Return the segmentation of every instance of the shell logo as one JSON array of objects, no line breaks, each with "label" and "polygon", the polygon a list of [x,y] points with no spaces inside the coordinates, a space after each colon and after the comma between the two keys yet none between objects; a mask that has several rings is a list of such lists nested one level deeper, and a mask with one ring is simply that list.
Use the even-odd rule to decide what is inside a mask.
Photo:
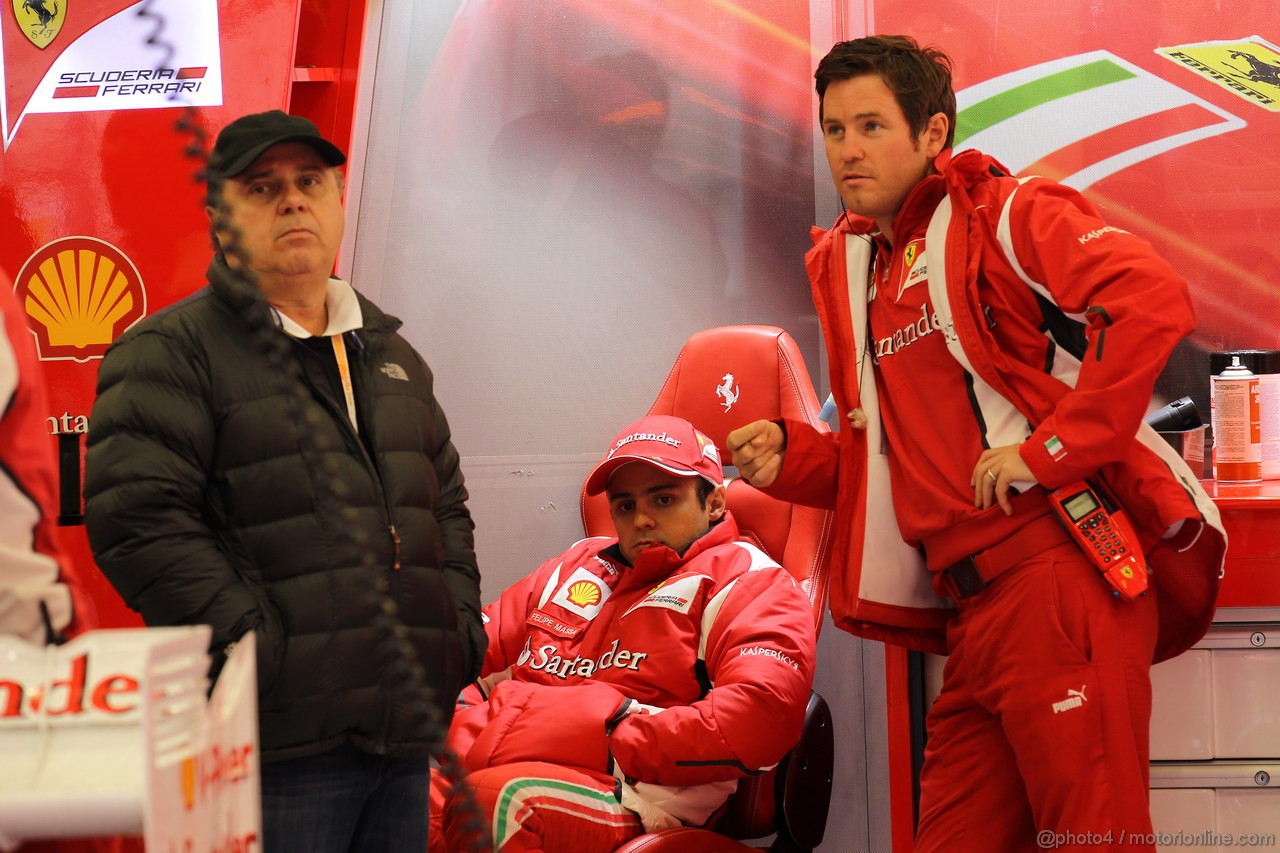
[{"label": "shell logo", "polygon": [[115,246],[94,237],[74,236],[52,241],[39,249],[28,258],[18,275],[15,291],[28,316],[31,329],[37,341],[40,359],[45,361],[68,360],[82,362],[101,357],[116,337],[146,315],[146,295],[140,275],[131,260]]},{"label": "shell logo", "polygon": [[583,607],[594,605],[600,601],[601,595],[598,585],[587,581],[578,581],[570,586],[568,593],[568,600],[575,605]]}]

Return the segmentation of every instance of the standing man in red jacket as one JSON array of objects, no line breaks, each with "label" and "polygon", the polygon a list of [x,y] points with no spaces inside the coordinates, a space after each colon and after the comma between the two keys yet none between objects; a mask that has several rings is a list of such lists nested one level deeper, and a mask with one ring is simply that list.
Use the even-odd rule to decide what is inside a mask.
[{"label": "standing man in red jacket", "polygon": [[[845,212],[830,231],[818,233],[806,261],[830,359],[832,392],[849,421],[838,434],[822,435],[800,423],[755,422],[728,436],[735,463],[748,481],[786,500],[833,508],[840,514],[830,603],[838,625],[862,636],[949,655],[941,691],[929,714],[916,851],[1155,849],[1132,838],[1152,832],[1148,806],[1149,666],[1184,650],[1202,635],[1212,615],[1225,543],[1216,510],[1186,466],[1141,422],[1157,376],[1194,319],[1186,284],[1144,240],[1105,223],[1081,194],[1047,179],[1016,180],[997,161],[976,151],[952,152],[956,112],[949,57],[903,36],[877,36],[837,44],[815,72],[827,158]],[[1137,528],[1134,549],[1146,554],[1153,590],[1133,600],[1117,595],[1053,513],[1051,491],[1083,481],[1112,495]]]},{"label": "standing man in red jacket", "polygon": [[[777,764],[799,737],[814,666],[814,628],[810,605],[789,573],[744,539],[726,506],[721,463],[716,446],[682,418],[650,415],[623,429],[585,484],[588,494],[606,493],[617,536],[583,539],[514,585],[484,610],[489,643],[480,679],[463,694],[448,743],[460,757],[482,818],[491,825],[495,851],[548,850],[605,853],[648,829],[708,823],[743,776]],[[444,779],[433,773],[431,818],[444,820],[445,831],[431,830],[432,850],[465,850],[466,809],[451,801]]]}]

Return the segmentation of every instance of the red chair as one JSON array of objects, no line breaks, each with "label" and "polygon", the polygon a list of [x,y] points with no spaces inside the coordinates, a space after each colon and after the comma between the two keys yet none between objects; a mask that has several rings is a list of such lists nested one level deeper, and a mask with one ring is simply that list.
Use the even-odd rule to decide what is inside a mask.
[{"label": "red chair", "polygon": [[[783,329],[765,326],[728,326],[695,333],[683,347],[649,413],[673,415],[687,419],[716,443],[727,463],[726,437],[731,430],[755,420],[786,417],[804,421],[823,431],[830,429],[819,418],[820,404],[797,345]],[[823,699],[815,693],[810,698],[800,742],[772,772],[743,779],[712,831],[685,827],[646,834],[618,848],[617,853],[664,853],[668,851],[707,853],[753,849],[735,839],[758,839],[778,835],[769,850],[786,853],[814,850],[823,838],[830,800],[833,765],[833,733],[830,713]],[[728,482],[727,502],[744,536],[792,573],[809,597],[816,627],[821,628],[827,593],[827,560],[833,521],[831,513],[775,500],[736,478]],[[587,535],[613,535],[606,497],[582,493],[581,514]]]}]

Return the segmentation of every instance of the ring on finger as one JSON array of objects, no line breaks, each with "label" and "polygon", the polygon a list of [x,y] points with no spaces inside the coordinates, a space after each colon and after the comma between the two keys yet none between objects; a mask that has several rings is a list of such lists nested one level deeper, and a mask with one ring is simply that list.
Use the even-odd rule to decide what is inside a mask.
[{"label": "ring on finger", "polygon": [[987,469],[986,475],[992,482],[996,482],[998,480],[997,476],[992,469]]}]

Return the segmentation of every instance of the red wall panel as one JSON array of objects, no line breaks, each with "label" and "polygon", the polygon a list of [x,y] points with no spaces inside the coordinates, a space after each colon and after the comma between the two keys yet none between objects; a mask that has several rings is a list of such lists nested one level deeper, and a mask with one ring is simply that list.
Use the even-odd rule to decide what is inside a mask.
[{"label": "red wall panel", "polygon": [[[66,11],[57,34],[42,48],[26,35],[40,22],[22,18],[9,1],[0,6],[0,45],[3,49],[4,147],[0,159],[0,270],[15,286],[37,339],[50,389],[49,434],[86,430],[102,352],[129,324],[199,289],[210,254],[203,185],[195,178],[203,163],[184,152],[197,137],[174,126],[187,109],[153,96],[147,104],[132,96],[143,82],[177,83],[180,73],[203,88],[196,97],[221,88],[221,102],[194,107],[193,126],[210,141],[217,130],[239,115],[288,105],[299,0],[260,0],[251,4],[222,0],[161,0],[151,5],[152,19],[138,20],[140,4],[119,0],[82,0],[60,4]],[[92,591],[104,627],[137,623],[92,564],[82,526],[61,527],[63,543],[82,582]],[[204,14],[206,25],[193,26],[195,13]],[[145,37],[154,35],[161,46],[146,43]],[[55,94],[41,98],[41,86]]]}]

